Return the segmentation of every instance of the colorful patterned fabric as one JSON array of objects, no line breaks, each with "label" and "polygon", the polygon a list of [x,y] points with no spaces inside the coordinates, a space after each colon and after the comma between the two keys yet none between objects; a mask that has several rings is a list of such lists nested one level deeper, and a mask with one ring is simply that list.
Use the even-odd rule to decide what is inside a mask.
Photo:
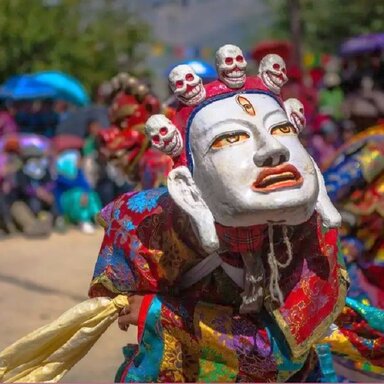
[{"label": "colorful patterned fabric", "polygon": [[384,266],[384,239],[383,235],[384,217],[384,125],[378,125],[358,134],[343,146],[332,164],[324,174],[326,185],[330,196],[339,210],[343,213],[344,221],[341,235],[342,252],[346,260],[351,283],[348,293],[347,305],[337,322],[339,329],[333,333],[330,340],[340,369],[352,378],[359,377],[358,381],[365,380],[363,375],[373,375],[373,379],[382,379],[384,374],[383,363],[382,339],[383,335],[383,313],[372,306],[384,309],[384,284],[383,280]]},{"label": "colorful patterned fabric", "polygon": [[384,125],[379,125],[362,132],[357,135],[341,149],[340,153],[331,166],[324,174],[326,185],[330,196],[339,210],[344,213],[344,225],[342,231],[342,247],[352,279],[352,287],[350,291],[350,296],[360,300],[364,303],[369,303],[384,309],[384,282],[382,278],[384,271],[384,239],[383,235],[384,221]]},{"label": "colorful patterned fabric", "polygon": [[156,295],[151,304],[146,318],[145,329],[137,349],[131,348],[131,353],[120,368],[115,381],[122,382],[186,382],[249,382],[284,381],[303,368],[310,352],[305,354],[295,361],[290,358],[287,346],[275,331],[270,317],[265,313],[256,317],[239,317],[232,308],[205,303],[182,303],[176,299],[170,299]]},{"label": "colorful patterned fabric", "polygon": [[360,303],[347,297],[346,306],[336,322],[337,328],[323,341],[330,344],[337,360],[347,367],[354,370],[363,371],[368,374],[370,373],[376,378],[380,377],[381,382],[384,376],[384,311]]},{"label": "colorful patterned fabric", "polygon": [[[238,315],[242,291],[220,267],[193,286],[181,292],[177,285],[184,273],[208,255],[201,248],[187,217],[174,203],[165,188],[125,194],[105,208],[99,217],[105,228],[105,235],[96,266],[89,296],[113,296],[120,293],[156,294],[145,321],[141,326],[144,330],[138,347],[126,349],[126,361],[119,371],[121,381],[177,381],[182,380],[205,381],[284,381],[302,370],[309,371],[307,359],[315,342],[321,339],[344,305],[346,278],[341,258],[337,251],[337,234],[335,230],[325,231],[315,214],[307,223],[287,229],[294,257],[291,264],[280,272],[279,284],[284,296],[284,303],[280,308],[271,300],[269,292],[269,266],[266,259],[269,249],[266,227],[251,228],[248,237],[242,230],[238,237],[231,229],[221,228],[218,236],[243,245],[246,238],[247,248],[262,256],[265,272],[265,298],[262,313],[252,316]],[[274,249],[279,262],[285,261],[287,251],[282,240],[282,229],[276,226]],[[226,249],[224,240],[221,256],[226,262],[242,267],[242,258],[235,248]],[[153,347],[158,351],[156,366],[152,361]]]}]

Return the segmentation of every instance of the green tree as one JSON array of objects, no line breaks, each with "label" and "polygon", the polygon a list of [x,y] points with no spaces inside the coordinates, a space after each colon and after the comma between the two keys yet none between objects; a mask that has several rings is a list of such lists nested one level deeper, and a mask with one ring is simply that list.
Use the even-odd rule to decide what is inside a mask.
[{"label": "green tree", "polygon": [[[367,1],[357,0],[300,0],[300,4],[303,34],[303,39],[305,47],[313,51],[335,53],[339,48],[341,43],[346,39],[360,34],[367,33],[382,32],[384,28],[384,2],[381,0],[371,0]],[[280,38],[285,37],[289,34],[289,23],[288,0],[270,0],[276,16],[274,26],[273,35]]]},{"label": "green tree", "polygon": [[117,8],[114,0],[102,0],[97,2],[90,0],[0,0],[0,82],[12,75],[50,69],[62,70],[76,77],[90,89],[114,75],[118,70],[124,70],[139,74],[145,70],[142,63],[145,56],[143,48],[150,40],[150,32],[148,27],[124,9]]}]

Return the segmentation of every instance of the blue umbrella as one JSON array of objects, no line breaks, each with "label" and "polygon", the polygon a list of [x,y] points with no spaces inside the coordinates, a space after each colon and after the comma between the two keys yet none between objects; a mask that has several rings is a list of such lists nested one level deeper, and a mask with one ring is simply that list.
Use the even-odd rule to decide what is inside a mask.
[{"label": "blue umbrella", "polygon": [[204,61],[199,59],[194,59],[196,60],[191,60],[182,62],[174,65],[168,69],[167,74],[168,75],[173,68],[177,65],[182,64],[186,64],[192,67],[194,71],[197,75],[201,77],[204,83],[211,81],[217,78],[217,73],[214,67],[210,64]]},{"label": "blue umbrella", "polygon": [[76,79],[69,75],[58,71],[47,71],[45,72],[40,72],[33,75],[36,80],[49,86],[55,89],[58,94],[58,98],[65,100],[79,106],[84,106],[89,104],[90,100],[88,95],[85,89],[81,83]]},{"label": "blue umbrella", "polygon": [[42,83],[30,75],[18,75],[10,78],[0,87],[0,98],[6,99],[19,100],[28,100],[48,98],[57,98],[57,91],[49,85]]}]

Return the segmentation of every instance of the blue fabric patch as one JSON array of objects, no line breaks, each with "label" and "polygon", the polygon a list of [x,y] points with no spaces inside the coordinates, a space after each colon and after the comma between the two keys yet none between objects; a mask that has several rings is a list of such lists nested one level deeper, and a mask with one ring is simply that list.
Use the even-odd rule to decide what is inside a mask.
[{"label": "blue fabric patch", "polygon": [[104,247],[100,253],[96,264],[93,279],[105,273],[106,273],[108,278],[113,284],[115,288],[121,292],[128,292],[135,289],[136,283],[133,273],[125,257],[125,251],[121,248],[115,247],[112,249],[108,247]]},{"label": "blue fabric patch", "polygon": [[131,231],[135,229],[135,227],[131,220],[123,220],[122,225],[123,228],[128,231]]},{"label": "blue fabric patch", "polygon": [[160,324],[161,311],[162,305],[158,298],[154,297],[146,317],[146,321],[142,338],[138,351],[131,364],[125,377],[120,378],[126,382],[157,382],[161,366],[164,346],[162,336],[162,330]]},{"label": "blue fabric patch", "polygon": [[334,368],[331,349],[329,344],[318,344],[315,348],[318,356],[319,362],[320,367],[322,375],[321,381],[326,383],[333,382],[339,382]]},{"label": "blue fabric patch", "polygon": [[327,191],[332,201],[336,201],[342,198],[350,192],[351,187],[363,181],[364,179],[358,158],[351,156],[347,157],[343,155],[338,160],[338,161],[327,170],[323,174],[324,180],[326,185]]},{"label": "blue fabric patch", "polygon": [[347,296],[346,301],[346,305],[351,308],[364,318],[372,328],[381,332],[384,332],[384,311],[377,308],[371,306],[365,305]]},{"label": "blue fabric patch", "polygon": [[289,348],[284,341],[283,342],[284,338],[276,326],[272,321],[268,315],[264,312],[263,318],[266,330],[272,346],[272,353],[277,364],[277,372],[289,372],[293,374],[301,370],[305,362],[296,362],[291,360]]},{"label": "blue fabric patch", "polygon": [[155,208],[158,204],[158,200],[163,194],[167,193],[167,188],[158,188],[154,189],[142,191],[134,195],[128,200],[127,205],[130,210],[137,213],[142,213],[146,211],[150,211]]}]

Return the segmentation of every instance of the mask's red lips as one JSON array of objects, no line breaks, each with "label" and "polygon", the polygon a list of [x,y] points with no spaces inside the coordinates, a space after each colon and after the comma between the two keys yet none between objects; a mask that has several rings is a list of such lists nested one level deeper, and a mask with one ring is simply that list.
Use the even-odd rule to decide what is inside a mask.
[{"label": "mask's red lips", "polygon": [[256,180],[253,184],[253,190],[257,192],[262,192],[266,193],[286,188],[301,186],[303,183],[303,178],[297,168],[291,164],[283,164],[276,167],[264,168],[259,175]]}]

